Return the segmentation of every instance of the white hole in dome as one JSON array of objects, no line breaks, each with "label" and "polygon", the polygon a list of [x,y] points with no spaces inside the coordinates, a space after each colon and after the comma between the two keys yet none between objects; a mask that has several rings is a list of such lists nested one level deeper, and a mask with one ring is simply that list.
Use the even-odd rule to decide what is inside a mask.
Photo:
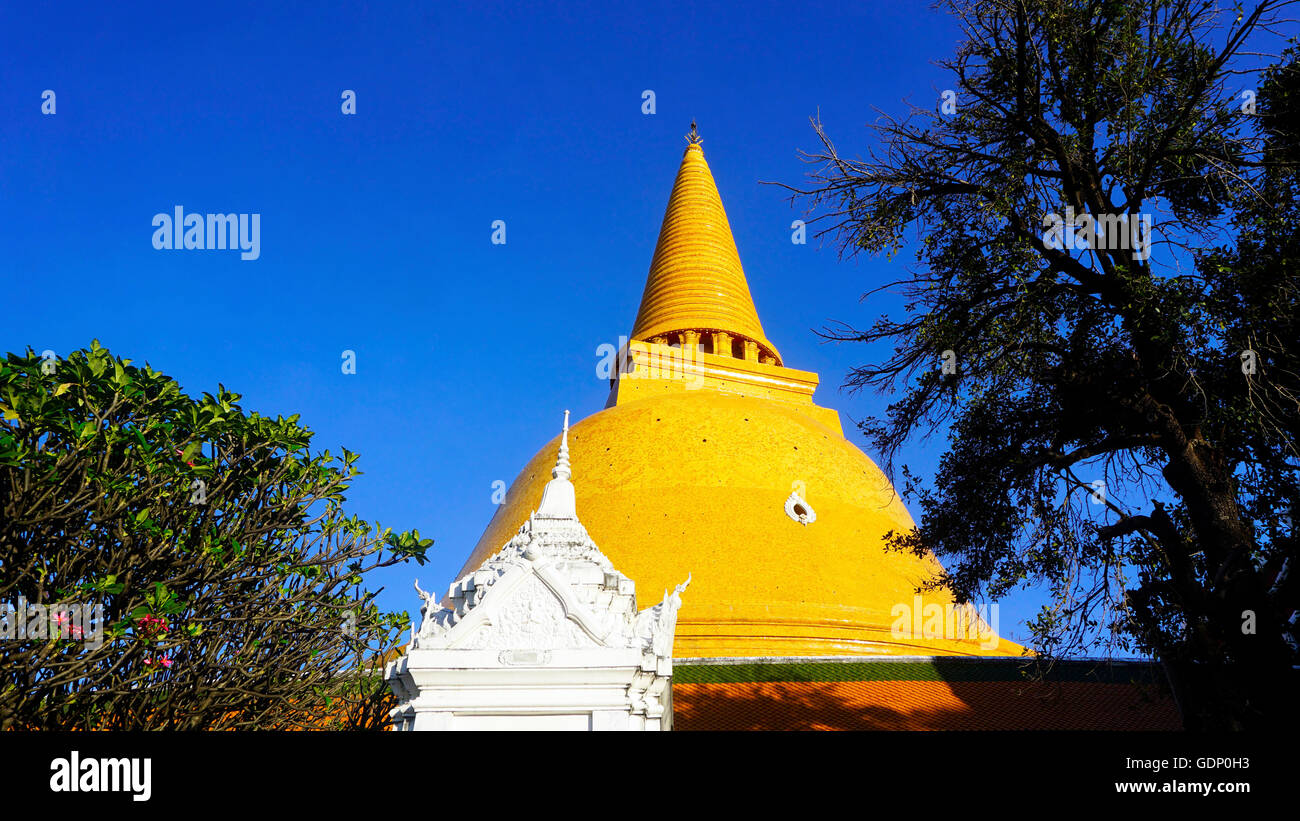
[{"label": "white hole in dome", "polygon": [[796,522],[806,526],[816,520],[816,514],[812,507],[796,492],[792,492],[785,502],[784,508],[787,515]]}]

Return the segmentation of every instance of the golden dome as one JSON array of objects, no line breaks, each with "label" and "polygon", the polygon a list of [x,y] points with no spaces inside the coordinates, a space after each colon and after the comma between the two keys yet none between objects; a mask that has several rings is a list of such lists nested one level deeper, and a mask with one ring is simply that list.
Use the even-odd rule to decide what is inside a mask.
[{"label": "golden dome", "polygon": [[758,343],[760,349],[780,363],[780,355],[764,333],[750,293],[729,223],[713,178],[698,142],[692,142],[685,151],[668,203],[631,338],[646,341],[684,331],[720,331]]},{"label": "golden dome", "polygon": [[[812,403],[818,375],[782,366],[759,323],[718,193],[693,132],[672,193],[631,341],[624,350],[607,408],[569,429],[569,445],[578,516],[595,542],[619,570],[634,580],[642,608],[691,575],[692,582],[678,615],[674,655],[681,658],[865,655],[1021,655],[1023,648],[998,638],[983,621],[961,622],[948,591],[915,592],[940,569],[936,559],[886,550],[885,534],[914,527],[906,509],[879,467],[844,438],[836,411]],[[538,506],[556,460],[559,436],[536,454],[516,479],[459,575],[474,571],[508,541]],[[705,346],[699,332],[713,330]]]},{"label": "golden dome", "polygon": [[[883,539],[888,530],[912,528],[912,521],[884,475],[869,458],[832,429],[789,403],[704,390],[681,391],[609,407],[569,429],[569,444],[578,515],[596,544],[637,586],[639,606],[648,606],[691,574],[692,582],[679,613],[674,652],[675,657],[862,655],[1020,655],[1020,647],[1008,642],[915,638],[900,639],[890,634],[899,604],[914,609],[916,588],[937,568],[937,562],[886,550]],[[557,456],[558,436],[536,455],[516,479],[461,573],[472,571],[510,539],[537,505]],[[792,490],[797,490],[816,516],[809,525],[798,524],[785,510]],[[924,603],[946,607],[953,599],[942,592],[925,594]]]}]

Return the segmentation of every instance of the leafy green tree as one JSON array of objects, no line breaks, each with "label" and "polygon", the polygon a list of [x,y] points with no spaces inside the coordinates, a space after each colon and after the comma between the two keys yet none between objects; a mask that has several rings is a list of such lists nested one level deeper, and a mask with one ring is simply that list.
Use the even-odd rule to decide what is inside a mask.
[{"label": "leafy green tree", "polygon": [[1245,10],[1192,0],[953,0],[942,5],[960,20],[967,37],[945,67],[953,85],[934,105],[872,126],[879,143],[864,160],[841,156],[821,126],[812,185],[794,189],[846,255],[897,251],[912,234],[919,239],[914,272],[885,286],[907,299],[907,316],[884,316],[867,331],[841,325],[826,330],[830,339],[892,343],[892,357],[854,370],[850,386],[902,391],[883,419],[863,423],[891,470],[900,445],[946,428],[950,443],[929,488],[904,469],[906,493],[920,501],[917,530],[893,535],[894,548],[936,552],[949,569],[932,583],[951,586],[961,598],[999,597],[1020,586],[1044,586],[1051,602],[1031,625],[1043,659],[1098,647],[1143,651],[1163,660],[1188,728],[1265,728],[1292,711],[1296,638],[1295,534],[1289,512],[1297,501],[1300,376],[1295,363],[1300,286],[1296,266],[1296,71],[1289,57],[1266,64],[1254,52],[1282,44],[1284,3],[1265,0]]},{"label": "leafy green tree", "polygon": [[[164,374],[113,356],[97,343],[62,360],[10,353],[0,367],[0,603],[36,605],[50,622],[41,634],[28,626],[27,641],[0,641],[0,728],[99,729],[282,729],[300,727],[379,728],[387,724],[387,690],[375,661],[393,648],[407,622],[406,614],[382,613],[362,584],[369,571],[411,559],[422,563],[432,540],[371,525],[342,511],[358,455],[344,450],[341,457],[308,452],[312,434],[293,417],[273,419],[241,411],[237,395],[224,388],[195,400]],[[70,617],[102,605],[102,623]]]}]

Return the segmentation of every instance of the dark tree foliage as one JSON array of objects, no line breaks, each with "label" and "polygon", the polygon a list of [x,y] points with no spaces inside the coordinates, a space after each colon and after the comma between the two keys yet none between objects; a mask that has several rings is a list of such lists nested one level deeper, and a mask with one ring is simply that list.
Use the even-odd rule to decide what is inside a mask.
[{"label": "dark tree foliage", "polygon": [[[204,729],[381,728],[387,724],[388,692],[375,660],[394,647],[407,616],[381,612],[362,585],[368,571],[412,558],[422,562],[431,540],[370,525],[341,510],[357,455],[310,454],[311,433],[293,417],[272,419],[240,410],[238,394],[223,389],[193,400],[171,377],[117,358],[96,343],[61,360],[9,353],[0,370],[0,606],[37,605],[47,624],[28,624],[19,639],[0,641],[0,729]],[[103,623],[71,619],[71,614],[102,605]]]},{"label": "dark tree foliage", "polygon": [[[845,253],[897,251],[909,235],[918,237],[916,272],[883,287],[905,295],[908,315],[883,317],[868,331],[839,325],[825,332],[830,339],[892,343],[892,357],[854,370],[849,385],[902,392],[884,418],[863,424],[892,471],[896,449],[915,437],[946,429],[950,442],[930,488],[905,471],[905,491],[920,503],[918,530],[891,537],[894,548],[935,552],[949,568],[934,584],[950,585],[961,598],[999,597],[1021,586],[1045,586],[1052,600],[1032,626],[1043,659],[1099,647],[1145,652],[1164,662],[1188,728],[1269,727],[1291,709],[1297,597],[1292,509],[1298,498],[1300,395],[1297,251],[1297,69],[1285,41],[1298,30],[1273,0],[1242,9],[1196,0],[955,0],[942,5],[964,25],[965,41],[941,66],[951,73],[953,93],[901,120],[883,115],[873,127],[879,146],[864,159],[843,158],[816,121],[823,148],[814,157],[813,185],[795,190]],[[1151,221],[1151,245],[1143,247],[1143,215]]]}]

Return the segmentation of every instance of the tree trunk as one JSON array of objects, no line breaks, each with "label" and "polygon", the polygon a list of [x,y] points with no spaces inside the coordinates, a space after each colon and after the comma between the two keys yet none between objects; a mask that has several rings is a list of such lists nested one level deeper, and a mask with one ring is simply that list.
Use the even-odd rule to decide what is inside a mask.
[{"label": "tree trunk", "polygon": [[1205,630],[1188,629],[1189,641],[1202,645],[1191,656],[1201,661],[1189,662],[1181,658],[1171,659],[1171,678],[1187,729],[1197,730],[1242,730],[1275,728],[1281,722],[1294,720],[1294,710],[1283,686],[1291,679],[1290,653],[1283,638],[1283,628],[1254,559],[1256,547],[1252,532],[1242,518],[1231,474],[1217,450],[1202,439],[1192,439],[1170,460],[1163,472],[1172,489],[1183,499],[1195,534],[1193,543],[1203,551],[1206,570]]}]

